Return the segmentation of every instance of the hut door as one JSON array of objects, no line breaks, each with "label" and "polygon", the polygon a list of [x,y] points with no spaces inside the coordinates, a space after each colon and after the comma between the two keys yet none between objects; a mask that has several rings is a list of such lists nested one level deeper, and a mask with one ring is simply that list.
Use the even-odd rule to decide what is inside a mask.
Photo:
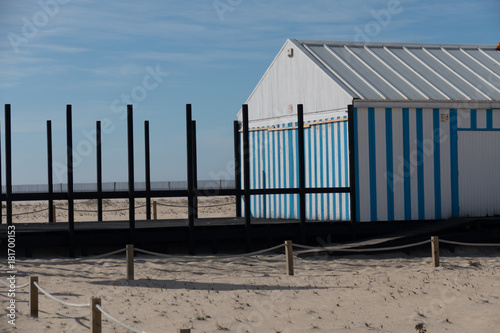
[{"label": "hut door", "polygon": [[460,216],[487,216],[500,215],[500,131],[458,131],[458,138],[459,204],[460,210]]}]

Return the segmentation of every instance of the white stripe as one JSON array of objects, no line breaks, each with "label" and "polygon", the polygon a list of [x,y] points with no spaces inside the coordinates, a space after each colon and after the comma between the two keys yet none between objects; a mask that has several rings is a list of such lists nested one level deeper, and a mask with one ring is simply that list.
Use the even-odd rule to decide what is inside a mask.
[{"label": "white stripe", "polygon": [[403,131],[402,108],[392,108],[393,154],[393,173],[392,178],[394,193],[394,220],[405,220],[404,201],[404,164]]},{"label": "white stripe", "polygon": [[424,174],[424,190],[425,212],[425,219],[435,219],[435,202],[434,179],[434,146],[433,133],[433,109],[422,109],[423,117],[423,140]]},{"label": "white stripe", "polygon": [[[440,158],[441,172],[440,176],[441,178],[441,194],[442,214],[442,218],[445,219],[452,217],[451,204],[451,179],[450,172],[451,168],[450,155],[450,124],[449,120],[444,122],[440,122],[440,137],[442,138],[440,146],[440,150],[441,160]],[[447,114],[449,119],[449,109],[441,109],[440,112],[440,120],[441,118],[441,114]]]},{"label": "white stripe", "polygon": [[486,128],[487,124],[487,117],[486,110],[484,109],[479,109],[476,111],[477,117],[477,128],[482,128],[482,129]]},{"label": "white stripe", "polygon": [[418,170],[417,140],[416,121],[416,109],[410,107],[409,112],[409,131],[410,153],[410,173],[411,181],[410,179],[411,187],[411,216],[412,220],[418,220],[419,216],[418,215]]},{"label": "white stripe", "polygon": [[357,108],[358,126],[358,158],[359,166],[358,164],[359,182],[359,210],[360,216],[358,217],[360,221],[370,221],[370,189],[369,166],[369,153],[368,146],[369,142],[368,137],[368,115],[367,108]]},{"label": "white stripe", "polygon": [[380,221],[387,221],[388,217],[387,202],[387,182],[385,177],[385,173],[387,169],[386,154],[386,142],[385,109],[381,108],[375,108],[375,130],[376,168],[376,181],[377,187],[376,191],[377,199],[377,219]]}]

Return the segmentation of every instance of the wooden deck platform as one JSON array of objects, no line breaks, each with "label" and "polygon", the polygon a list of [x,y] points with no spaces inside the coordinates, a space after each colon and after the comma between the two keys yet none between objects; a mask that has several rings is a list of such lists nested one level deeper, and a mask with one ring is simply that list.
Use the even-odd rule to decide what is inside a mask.
[{"label": "wooden deck platform", "polygon": [[[479,223],[499,226],[498,219],[461,219],[442,221],[417,221],[358,223],[353,225],[349,222],[330,222],[308,221],[302,229],[299,220],[253,219],[250,230],[246,228],[244,218],[206,218],[195,220],[194,228],[190,230],[187,219],[139,221],[135,221],[134,242],[139,247],[167,251],[173,246],[177,248],[186,247],[191,238],[197,247],[209,248],[212,252],[217,253],[221,244],[223,249],[230,247],[232,251],[244,251],[248,235],[254,249],[274,245],[289,239],[299,243],[305,239],[305,243],[316,246],[332,242],[343,242],[360,239],[378,238],[392,236],[394,240],[399,240],[406,242],[433,234],[438,235],[453,232],[461,239],[480,234],[484,237],[500,237],[499,231],[486,233],[475,227],[470,227]],[[77,253],[85,255],[90,247],[122,247],[129,243],[131,235],[128,221],[105,221],[101,222],[75,222],[75,246]],[[58,222],[56,223],[14,223],[16,234],[16,252],[30,257],[35,249],[50,247],[70,248],[70,240],[67,222]],[[0,227],[0,250],[5,251],[7,242],[7,225],[3,224]]]}]

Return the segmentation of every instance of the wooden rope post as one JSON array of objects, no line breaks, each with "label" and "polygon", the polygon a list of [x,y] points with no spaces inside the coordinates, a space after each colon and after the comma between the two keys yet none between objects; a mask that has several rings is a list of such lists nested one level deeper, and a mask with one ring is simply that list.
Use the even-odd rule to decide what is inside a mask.
[{"label": "wooden rope post", "polygon": [[293,245],[292,241],[288,240],[289,241],[285,241],[285,251],[286,257],[287,271],[287,275],[291,276],[294,275],[294,271],[293,254]]},{"label": "wooden rope post", "polygon": [[38,317],[38,289],[34,284],[34,282],[38,282],[38,277],[36,276],[30,276],[29,279],[29,283],[30,287],[29,292],[29,300],[30,316],[35,318]]},{"label": "wooden rope post", "polygon": [[52,206],[53,212],[53,222],[55,223],[57,221],[56,212],[56,206],[54,205]]},{"label": "wooden rope post", "polygon": [[134,280],[134,245],[130,244],[126,245],[126,252],[127,270],[127,280]]},{"label": "wooden rope post", "polygon": [[191,333],[191,329],[179,329],[179,333]]},{"label": "wooden rope post", "polygon": [[90,311],[91,313],[90,317],[91,333],[101,333],[102,331],[102,325],[101,314],[100,310],[95,306],[97,305],[101,305],[101,299],[96,297],[91,297],[90,304]]},{"label": "wooden rope post", "polygon": [[432,259],[433,263],[433,267],[439,267],[440,263],[439,254],[439,237],[437,236],[432,236],[431,239]]},{"label": "wooden rope post", "polygon": [[155,201],[153,201],[153,219],[156,220],[157,220],[157,202]]}]

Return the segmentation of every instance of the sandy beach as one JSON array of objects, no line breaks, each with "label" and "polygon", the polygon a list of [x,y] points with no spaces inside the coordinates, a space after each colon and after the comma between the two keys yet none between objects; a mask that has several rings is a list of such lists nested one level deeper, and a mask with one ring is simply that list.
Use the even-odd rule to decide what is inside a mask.
[{"label": "sandy beach", "polygon": [[[23,202],[13,202],[13,223],[19,223],[48,222],[48,201],[25,201]],[[224,196],[219,197],[200,197],[198,200],[200,218],[207,217],[235,217],[235,212],[234,197]],[[187,198],[151,198],[151,210],[153,215],[153,202],[157,201],[157,214],[158,219],[170,219],[187,218]],[[105,199],[103,202],[103,217],[105,221],[128,220],[128,199]],[[75,222],[92,221],[97,221],[97,200],[75,200]],[[56,208],[56,222],[67,222],[68,218],[68,205],[67,201],[53,201]],[[135,204],[136,220],[146,219],[146,214],[145,199],[136,199]],[[6,206],[5,201],[2,205],[2,222],[6,223]]]},{"label": "sandy beach", "polygon": [[[178,332],[180,328],[191,328],[193,332],[268,332],[272,333],[313,332],[451,332],[492,333],[500,331],[500,248],[485,248],[457,247],[453,254],[442,248],[440,268],[431,268],[430,245],[428,250],[416,249],[407,253],[397,252],[373,255],[333,256],[320,255],[295,259],[295,276],[286,276],[285,254],[281,251],[250,257],[235,257],[227,259],[214,257],[194,258],[179,256],[168,258],[137,254],[135,258],[135,281],[126,280],[125,253],[106,258],[69,262],[66,257],[17,258],[17,286],[26,283],[29,276],[38,276],[40,286],[53,295],[67,302],[84,304],[89,302],[91,297],[100,297],[104,308],[113,316],[127,324],[145,332]],[[7,316],[8,288],[0,284],[0,297],[4,315],[0,321],[0,332],[89,332],[90,311],[88,307],[81,308],[64,306],[42,294],[39,295],[39,318],[30,318],[28,307],[28,288],[16,289],[16,326],[9,325]],[[200,199],[200,205],[214,206],[200,210],[200,216],[234,216],[234,205],[218,205],[233,202],[234,198],[213,198],[208,200]],[[183,218],[188,211],[182,207],[159,206],[159,218]],[[46,208],[46,202],[14,203],[14,213]],[[14,224],[29,221],[46,222],[46,212],[15,217]],[[103,316],[103,332],[130,332]],[[127,200],[106,201],[105,210],[127,208]],[[127,210],[105,213],[105,219],[126,219]],[[185,199],[159,199],[158,203],[185,206]],[[76,221],[95,220],[95,213],[78,212]],[[76,209],[90,209],[96,205],[94,201],[76,203]],[[58,221],[65,221],[65,209],[58,209]],[[8,276],[4,267],[0,276],[4,282]],[[137,209],[138,217],[145,214],[143,207]],[[145,203],[138,200],[137,206]]]},{"label": "sandy beach", "polygon": [[[499,332],[500,324],[500,264],[498,250],[458,249],[454,254],[443,252],[442,267],[432,268],[428,253],[416,252],[410,256],[400,253],[372,256],[295,258],[295,276],[285,275],[285,256],[281,254],[269,254],[246,258],[216,259],[162,258],[139,254],[135,259],[135,281],[126,280],[124,253],[103,259],[64,264],[56,263],[57,258],[29,260],[39,263],[26,265],[18,261],[17,285],[26,283],[29,275],[38,275],[40,285],[47,291],[67,302],[87,304],[92,296],[101,298],[103,307],[112,315],[132,326],[147,332],[177,332],[181,328],[191,328],[193,332],[398,332]],[[8,324],[5,314],[0,324],[3,332],[89,332],[89,308],[66,307],[41,294],[39,298],[40,311],[37,319],[29,318],[27,287],[16,292],[17,315],[15,329]],[[127,332],[129,331],[103,317],[103,332]],[[2,304],[7,305],[7,288],[1,287]]]}]

